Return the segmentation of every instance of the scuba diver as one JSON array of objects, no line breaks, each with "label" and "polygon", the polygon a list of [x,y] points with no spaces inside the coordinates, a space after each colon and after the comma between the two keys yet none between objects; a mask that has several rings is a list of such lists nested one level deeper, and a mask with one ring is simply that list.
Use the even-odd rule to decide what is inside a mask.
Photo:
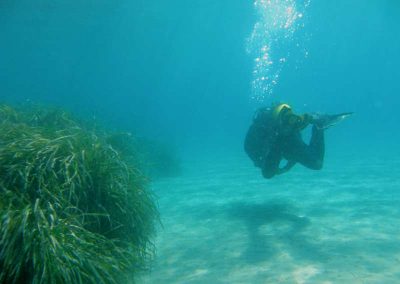
[{"label": "scuba diver", "polygon": [[[310,169],[320,170],[323,165],[325,151],[324,134],[324,130],[350,116],[353,113],[343,113],[335,115],[317,114],[316,113],[299,115],[294,113],[290,105],[283,103],[259,109],[254,115],[253,122],[248,131],[245,139],[244,148],[247,154],[254,163],[255,166],[261,168],[263,177],[269,179],[273,177],[288,172],[297,162]],[[301,131],[311,124],[312,126],[312,135],[308,145],[302,140]],[[287,160],[286,164],[282,168],[280,165],[282,160]]]}]

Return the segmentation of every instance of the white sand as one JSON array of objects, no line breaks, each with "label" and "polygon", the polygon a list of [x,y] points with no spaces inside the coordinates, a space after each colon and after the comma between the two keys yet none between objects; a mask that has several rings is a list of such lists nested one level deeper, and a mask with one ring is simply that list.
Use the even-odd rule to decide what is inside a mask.
[{"label": "white sand", "polygon": [[158,254],[152,271],[142,277],[139,283],[317,283],[400,283],[400,183],[398,176],[400,163],[396,161],[364,160],[346,161],[341,167],[342,160],[327,160],[323,171],[315,172],[296,166],[289,174],[265,181],[245,156],[233,159],[190,161],[184,164],[185,173],[180,177],[162,180],[152,184],[158,196],[163,225],[158,234],[157,242]]}]

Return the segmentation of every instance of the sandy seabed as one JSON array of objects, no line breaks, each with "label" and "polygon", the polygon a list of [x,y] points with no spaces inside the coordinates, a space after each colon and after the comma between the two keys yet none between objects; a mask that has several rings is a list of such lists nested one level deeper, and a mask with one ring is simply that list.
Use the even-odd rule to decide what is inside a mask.
[{"label": "sandy seabed", "polygon": [[366,159],[362,160],[343,157],[326,161],[323,171],[307,170],[298,165],[289,173],[270,180],[263,179],[258,169],[254,168],[248,159],[243,156],[235,158],[201,159],[185,162],[183,176],[156,181],[152,185],[157,196],[163,224],[156,239],[157,255],[152,270],[137,282],[142,283],[326,283],[400,283],[400,183],[399,176],[400,160]]}]

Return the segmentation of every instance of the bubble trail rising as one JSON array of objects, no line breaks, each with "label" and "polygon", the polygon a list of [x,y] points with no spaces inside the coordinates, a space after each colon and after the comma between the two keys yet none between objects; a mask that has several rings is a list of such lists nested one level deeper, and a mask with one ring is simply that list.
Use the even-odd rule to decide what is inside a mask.
[{"label": "bubble trail rising", "polygon": [[[252,99],[262,102],[273,94],[274,87],[277,85],[282,68],[286,63],[290,54],[290,50],[293,49],[293,39],[296,31],[304,27],[304,21],[302,21],[306,8],[309,6],[310,0],[297,1],[295,0],[255,0],[254,5],[258,16],[258,20],[255,25],[251,34],[247,41],[247,52],[254,57],[253,76],[251,84],[252,86]],[[294,47],[295,48],[301,48],[298,42]],[[304,55],[307,56],[307,51]]]}]

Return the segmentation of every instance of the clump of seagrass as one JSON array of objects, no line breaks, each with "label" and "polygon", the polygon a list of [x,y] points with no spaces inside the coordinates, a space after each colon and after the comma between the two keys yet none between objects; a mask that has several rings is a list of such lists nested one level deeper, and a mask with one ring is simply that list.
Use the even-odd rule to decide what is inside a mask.
[{"label": "clump of seagrass", "polygon": [[135,166],[133,155],[126,161],[119,151],[106,142],[106,135],[87,130],[63,111],[57,110],[38,109],[27,111],[16,110],[6,105],[0,105],[0,283],[127,283],[124,275],[146,268],[153,254],[153,245],[151,240],[158,215],[151,193],[147,190],[145,178]]}]

